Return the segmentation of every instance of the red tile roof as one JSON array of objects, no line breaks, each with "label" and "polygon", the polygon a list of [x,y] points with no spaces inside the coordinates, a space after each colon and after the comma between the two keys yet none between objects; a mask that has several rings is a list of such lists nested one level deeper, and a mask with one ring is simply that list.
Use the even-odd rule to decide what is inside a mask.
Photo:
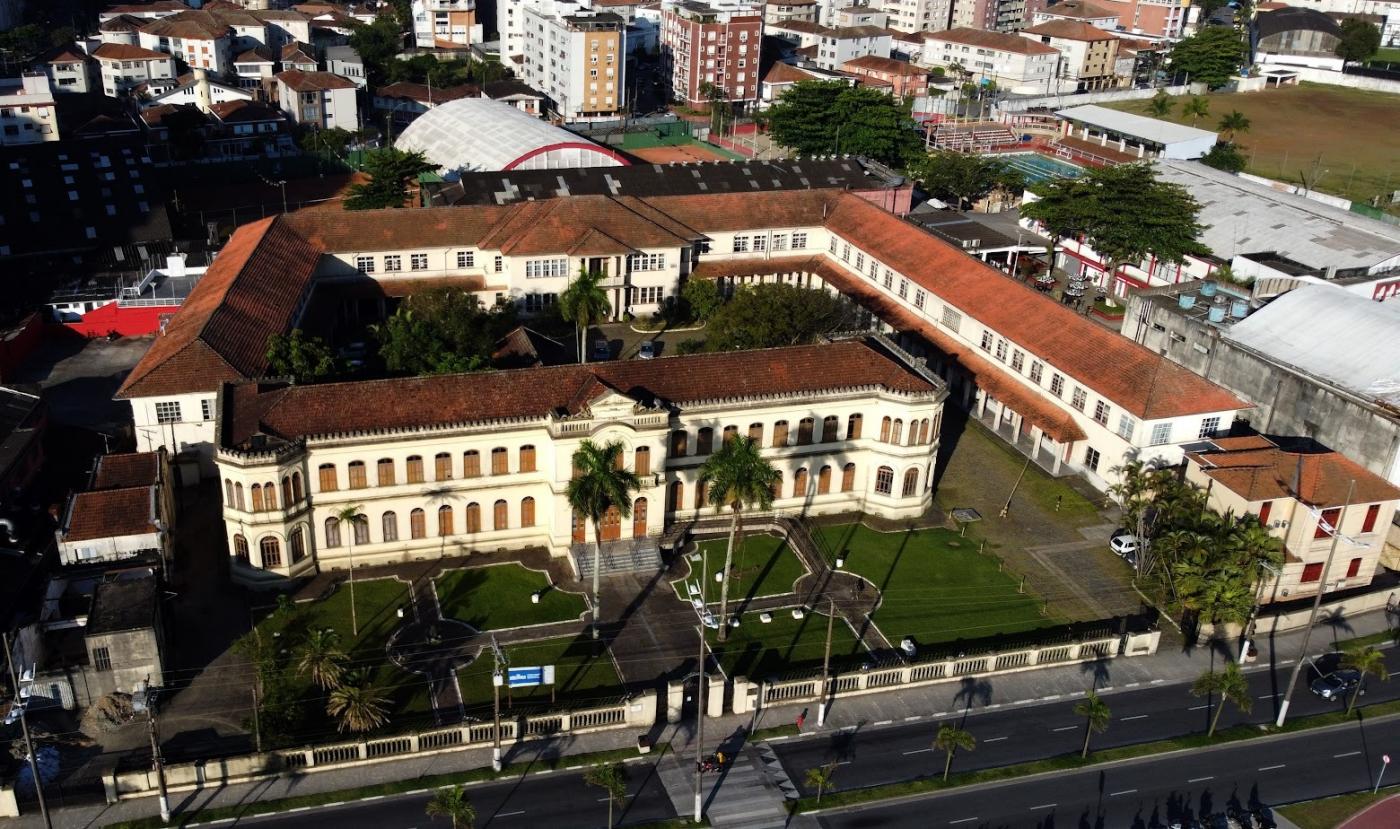
[{"label": "red tile roof", "polygon": [[1337,452],[1312,444],[1289,451],[1260,436],[1220,439],[1211,441],[1215,448],[1187,453],[1189,459],[1200,466],[1203,473],[1249,502],[1258,502],[1284,497],[1293,497],[1314,507],[1338,507],[1345,504],[1350,481],[1356,481],[1351,504],[1369,504],[1400,499],[1400,489]]},{"label": "red tile roof", "polygon": [[41,62],[52,64],[59,63],[84,63],[89,56],[73,44],[63,44],[48,51],[40,58]]},{"label": "red tile roof", "polygon": [[305,71],[292,69],[278,73],[274,77],[292,90],[300,92],[346,89],[355,89],[356,85],[351,79],[327,72],[315,71]]},{"label": "red tile roof", "polygon": [[128,14],[122,14],[98,24],[98,29],[102,32],[114,32],[137,31],[149,21],[145,19]]},{"label": "red tile roof", "polygon": [[1117,11],[1083,0],[1059,0],[1061,1],[1040,10],[1040,13],[1051,14],[1064,18],[1079,19],[1092,19],[1119,18]]},{"label": "red tile roof", "polygon": [[261,63],[271,64],[275,62],[270,52],[266,46],[260,45],[242,53],[233,59],[235,64]]},{"label": "red tile roof", "polygon": [[[791,395],[874,387],[905,393],[935,392],[939,387],[862,341],[850,340],[821,345],[685,356],[655,360],[631,360],[455,375],[270,388],[251,383],[233,386],[225,396],[230,406],[224,445],[237,446],[258,432],[289,440],[319,435],[452,426],[461,424],[579,413],[609,389],[646,405],[684,405],[713,400]],[[362,405],[367,400],[394,401],[387,407]]]},{"label": "red tile roof", "polygon": [[915,76],[925,76],[929,74],[928,70],[905,61],[873,55],[868,55],[845,61],[840,68],[844,70],[855,70],[881,72],[894,75]]},{"label": "red tile roof", "polygon": [[69,510],[67,531],[64,535],[64,541],[83,541],[155,533],[157,529],[152,522],[152,489],[146,486],[77,493],[73,498]]},{"label": "red tile roof", "polygon": [[304,63],[317,64],[316,58],[312,55],[310,47],[295,41],[283,45],[280,54],[280,60],[284,63]]},{"label": "red tile roof", "polygon": [[106,489],[151,486],[157,484],[159,456],[156,452],[110,454],[99,457],[92,489]]},{"label": "red tile roof", "polygon": [[282,112],[274,107],[258,102],[240,99],[212,104],[210,108],[212,113],[223,123],[238,123],[276,121],[283,121],[285,117]]},{"label": "red tile roof", "polygon": [[228,24],[209,12],[191,10],[187,10],[170,16],[151,21],[142,27],[142,33],[164,37],[173,37],[187,39],[215,40],[231,34],[231,29]]},{"label": "red tile roof", "polygon": [[959,27],[943,31],[927,33],[925,40],[933,40],[944,41],[1020,54],[1058,54],[1058,51],[1047,45],[1013,34],[983,30],[967,27]]},{"label": "red tile roof", "polygon": [[1091,24],[1077,20],[1059,19],[1054,19],[1020,30],[1024,34],[1041,35],[1069,40],[1086,41],[1094,41],[1115,40],[1114,35]]},{"label": "red tile roof", "polygon": [[134,45],[115,43],[104,43],[93,51],[92,55],[100,60],[149,60],[154,59],[171,60],[171,55]]},{"label": "red tile roof", "polygon": [[762,83],[769,84],[778,84],[793,83],[823,78],[821,76],[793,65],[781,62],[776,62],[762,79]]}]

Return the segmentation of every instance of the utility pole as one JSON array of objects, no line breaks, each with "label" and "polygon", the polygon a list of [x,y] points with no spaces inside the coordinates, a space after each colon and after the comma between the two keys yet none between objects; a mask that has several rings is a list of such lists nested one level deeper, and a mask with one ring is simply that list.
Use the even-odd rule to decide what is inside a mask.
[{"label": "utility pole", "polygon": [[503,681],[501,666],[505,661],[493,633],[491,644],[493,660],[493,703],[494,713],[492,770],[499,773],[502,769],[501,746],[500,691]]},{"label": "utility pole", "polygon": [[[1283,727],[1289,708],[1291,694],[1295,686],[1307,654],[1312,631],[1317,621],[1323,596],[1326,590],[1331,569],[1341,532],[1340,528],[1344,521],[1354,493],[1355,483],[1354,479],[1349,482],[1347,495],[1335,525],[1330,528],[1332,539],[1324,566],[1317,594],[1315,598],[1300,650],[1284,692],[1283,699],[1276,722],[1277,727]],[[1319,522],[1324,520],[1319,515]]]},{"label": "utility pole", "polygon": [[697,695],[696,758],[694,803],[694,820],[697,824],[703,821],[703,799],[702,794],[703,772],[703,726],[705,715],[705,643],[704,626],[703,622],[696,627],[699,635],[699,651]]},{"label": "utility pole", "polygon": [[171,816],[162,756],[160,751],[158,729],[154,711],[157,698],[157,689],[149,687],[149,675],[147,679],[146,702],[146,709],[148,720],[148,727],[153,758],[153,767],[157,777],[159,805],[159,809],[162,822],[169,823]]},{"label": "utility pole", "polygon": [[45,801],[42,782],[39,772],[36,755],[27,723],[26,704],[20,697],[20,686],[18,674],[16,670],[8,632],[0,633],[0,638],[3,642],[6,660],[9,668],[14,696],[13,706],[18,708],[23,738],[40,810],[46,829],[52,829],[52,824]]},{"label": "utility pole", "polygon": [[820,729],[824,725],[825,713],[827,706],[828,695],[829,669],[835,611],[834,598],[828,597],[829,608],[821,682],[819,686],[819,702],[817,714],[817,725]]}]

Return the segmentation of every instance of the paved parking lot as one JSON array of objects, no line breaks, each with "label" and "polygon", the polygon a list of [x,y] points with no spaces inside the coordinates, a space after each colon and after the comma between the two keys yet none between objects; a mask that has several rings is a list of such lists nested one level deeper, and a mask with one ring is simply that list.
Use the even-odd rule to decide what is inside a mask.
[{"label": "paved parking lot", "polygon": [[631,359],[637,356],[638,347],[644,340],[651,340],[657,343],[657,357],[675,356],[677,346],[683,341],[704,339],[704,330],[699,328],[658,332],[639,332],[627,323],[609,323],[591,328],[588,339],[589,356],[591,360],[594,341],[600,338],[606,338],[609,343],[611,359]]},{"label": "paved parking lot", "polygon": [[30,383],[42,386],[51,417],[56,421],[113,435],[129,427],[131,416],[129,403],[113,400],[113,396],[127,375],[149,348],[153,337],[123,338],[111,341],[104,338],[86,339],[76,335],[51,332],[39,349],[28,359],[15,379],[18,384]]}]

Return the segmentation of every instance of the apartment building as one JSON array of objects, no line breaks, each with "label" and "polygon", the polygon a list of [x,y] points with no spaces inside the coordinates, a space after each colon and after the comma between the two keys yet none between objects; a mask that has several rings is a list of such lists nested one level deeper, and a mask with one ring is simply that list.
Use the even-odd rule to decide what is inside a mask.
[{"label": "apartment building", "polygon": [[992,81],[1000,88],[1017,94],[1052,93],[1056,66],[1061,58],[1059,52],[1051,46],[1012,34],[964,27],[939,32],[926,34],[922,60],[923,65],[943,68],[955,76],[960,67],[973,82]]},{"label": "apartment building", "polygon": [[693,107],[707,107],[710,99],[700,91],[703,84],[713,85],[724,100],[742,106],[757,101],[760,90],[760,48],[763,32],[763,6],[748,0],[724,0],[707,4],[696,0],[663,0],[660,37],[663,59],[669,67],[672,99]]},{"label": "apartment building", "polygon": [[59,140],[60,136],[54,96],[46,73],[42,71],[32,71],[15,78],[0,78],[0,146],[39,143]]},{"label": "apartment building", "polygon": [[1064,19],[1053,19],[1021,30],[1020,36],[1053,48],[1060,53],[1060,59],[1055,71],[1056,85],[1060,92],[1077,92],[1122,87],[1131,84],[1131,76],[1117,75],[1118,37],[1086,22]]},{"label": "apartment building", "polygon": [[765,2],[763,9],[763,16],[765,25],[770,26],[794,20],[812,23],[817,23],[819,5],[815,0],[777,0],[777,2]]},{"label": "apartment building", "polygon": [[412,8],[414,40],[418,48],[427,49],[469,45],[482,42],[484,38],[482,25],[478,17],[476,0],[413,0]]},{"label": "apartment building", "polygon": [[[1164,38],[1178,38],[1184,36],[1186,26],[1190,19],[1191,5],[1174,0],[1094,0],[1102,7],[1115,13],[1118,18],[1118,27],[1128,32]],[[1359,4],[1346,1],[1346,11],[1360,11]],[[1290,0],[1301,5],[1307,4],[1298,0]]]},{"label": "apartment building", "polygon": [[[158,19],[142,27],[138,33],[138,45],[147,50],[165,53],[182,61],[189,67],[206,69],[218,75],[225,75],[233,70],[232,59],[236,55],[234,29],[208,12],[187,11]],[[239,51],[255,47],[257,42],[245,43]]]},{"label": "apartment building", "polygon": [[122,97],[128,94],[132,89],[153,79],[172,78],[176,76],[175,60],[168,54],[140,47],[113,43],[103,43],[91,53],[98,64],[103,94],[112,97]]},{"label": "apartment building", "polygon": [[890,28],[904,32],[939,31],[952,27],[953,10],[955,3],[951,0],[873,0],[870,5],[885,12],[888,20],[886,25]]},{"label": "apartment building", "polygon": [[818,35],[817,52],[814,63],[822,69],[833,70],[851,61],[868,56],[890,58],[893,40],[889,30],[873,26],[855,26],[827,30]]},{"label": "apartment building", "polygon": [[314,126],[321,129],[340,128],[353,131],[360,128],[357,104],[357,86],[351,79],[319,71],[286,70],[273,76],[277,86],[279,107],[299,124]]},{"label": "apartment building", "polygon": [[626,84],[627,22],[615,13],[590,11],[577,3],[554,0],[536,0],[517,7],[522,15],[524,44],[518,75],[524,83],[543,93],[548,100],[547,106],[566,121],[573,122],[614,119],[626,106]]},{"label": "apartment building", "polygon": [[1118,28],[1120,24],[1118,11],[1088,0],[1062,0],[1034,11],[1029,22],[1034,25],[1053,20],[1061,19],[1087,23],[1107,31],[1112,31]]},{"label": "apartment building", "polygon": [[841,71],[859,77],[863,84],[877,88],[888,89],[891,95],[898,98],[919,97],[927,94],[929,75],[927,70],[904,61],[871,55],[844,62],[840,67]]},{"label": "apartment building", "polygon": [[60,46],[47,53],[40,61],[43,71],[47,74],[51,90],[57,93],[86,93],[94,88],[88,54],[81,43]]}]

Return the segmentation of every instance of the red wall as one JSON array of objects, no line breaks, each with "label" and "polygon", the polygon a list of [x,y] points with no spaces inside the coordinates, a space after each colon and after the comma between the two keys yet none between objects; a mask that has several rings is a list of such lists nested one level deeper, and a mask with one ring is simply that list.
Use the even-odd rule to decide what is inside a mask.
[{"label": "red wall", "polygon": [[89,337],[106,336],[114,332],[123,336],[139,336],[159,331],[161,317],[174,315],[179,306],[132,307],[121,308],[116,301],[84,314],[82,321],[63,323],[64,327]]},{"label": "red wall", "polygon": [[13,374],[40,342],[43,330],[43,318],[38,312],[32,313],[12,329],[0,333],[0,381],[9,380]]}]

